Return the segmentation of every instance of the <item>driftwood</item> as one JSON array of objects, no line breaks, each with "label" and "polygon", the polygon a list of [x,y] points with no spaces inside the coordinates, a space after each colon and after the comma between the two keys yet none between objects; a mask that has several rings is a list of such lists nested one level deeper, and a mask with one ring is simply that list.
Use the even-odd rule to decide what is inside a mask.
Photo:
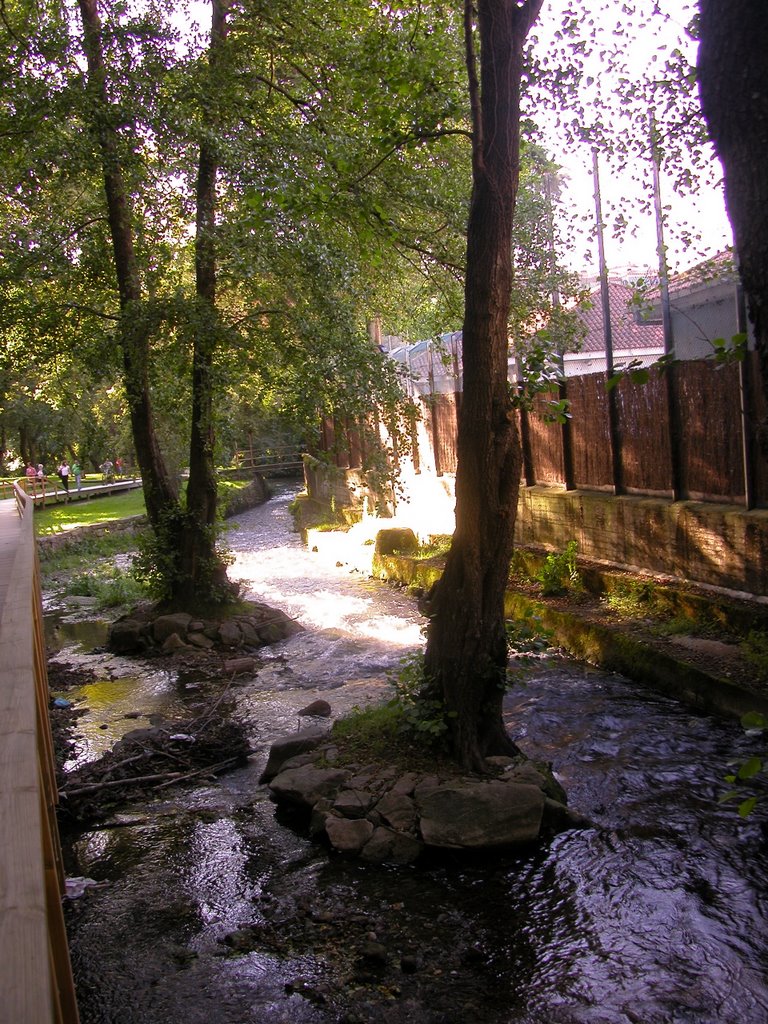
[{"label": "driftwood", "polygon": [[225,690],[201,715],[189,721],[175,721],[160,727],[135,730],[126,734],[114,748],[97,760],[83,765],[59,778],[61,824],[91,824],[104,818],[122,803],[173,785],[181,785],[198,777],[217,773],[245,763],[252,751],[244,727],[229,716],[230,707],[220,707],[226,694]]},{"label": "driftwood", "polygon": [[[111,787],[133,785],[144,785],[158,782],[162,784],[153,788],[159,789],[204,774],[213,774],[217,771],[234,764],[240,759],[239,755],[212,765],[206,766],[186,772],[164,772],[141,776],[126,777],[118,779],[106,779],[102,781],[85,784],[79,787],[68,788],[58,793],[61,799],[69,799],[86,793],[99,791]],[[132,758],[121,764],[136,760]]]}]

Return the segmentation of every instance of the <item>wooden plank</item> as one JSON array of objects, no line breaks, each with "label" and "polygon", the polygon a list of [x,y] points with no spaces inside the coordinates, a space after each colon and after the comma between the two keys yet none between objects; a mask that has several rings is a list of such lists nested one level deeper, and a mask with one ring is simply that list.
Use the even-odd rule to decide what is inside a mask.
[{"label": "wooden plank", "polygon": [[[30,671],[33,660],[33,633],[27,598],[33,571],[32,547],[24,541],[24,523],[16,517],[16,542],[0,619],[0,663],[3,672],[0,687],[0,860],[0,959],[3,1011],[9,1021],[25,1022],[54,1020],[51,987],[40,982],[49,976],[47,908],[45,894],[45,875],[41,842],[42,819],[38,789],[37,730],[37,709]],[[14,541],[5,515],[3,519],[3,547]]]},{"label": "wooden plank", "polygon": [[23,519],[18,516],[14,501],[0,502],[0,577],[3,581],[0,608],[0,852],[0,996],[3,1020],[20,1024],[76,1024],[78,1018],[61,905],[63,874],[54,810],[55,794],[42,632],[42,619],[30,504]]}]

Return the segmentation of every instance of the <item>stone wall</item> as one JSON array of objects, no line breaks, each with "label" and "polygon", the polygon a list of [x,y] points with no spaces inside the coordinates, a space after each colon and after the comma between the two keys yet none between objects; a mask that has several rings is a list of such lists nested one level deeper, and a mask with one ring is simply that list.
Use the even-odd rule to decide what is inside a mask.
[{"label": "stone wall", "polygon": [[[768,597],[768,509],[742,510],[738,506],[635,496],[619,496],[594,491],[566,491],[558,487],[521,487],[516,530],[516,546],[560,552],[571,539],[578,543],[579,556],[607,566],[651,573],[742,594]],[[397,526],[410,526],[421,539],[431,534],[452,533],[454,504],[453,477],[424,474],[402,478],[402,496],[397,508]],[[332,467],[327,475],[318,462],[307,480],[307,494],[320,504],[332,494],[337,505],[354,502],[354,496],[365,492],[359,470],[345,472]]]},{"label": "stone wall", "polygon": [[517,545],[561,551],[569,540],[577,540],[580,556],[607,565],[634,569],[746,594],[768,597],[768,509],[744,511],[731,505],[625,496],[616,497],[596,492],[562,490],[537,486],[521,489],[516,534]]}]

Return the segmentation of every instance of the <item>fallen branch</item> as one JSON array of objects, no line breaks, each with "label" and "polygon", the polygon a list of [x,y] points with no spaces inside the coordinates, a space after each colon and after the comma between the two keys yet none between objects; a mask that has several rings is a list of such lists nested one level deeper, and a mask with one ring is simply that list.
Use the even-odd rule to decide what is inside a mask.
[{"label": "fallen branch", "polygon": [[85,784],[77,788],[60,791],[60,798],[66,798],[73,796],[78,796],[87,792],[93,792],[108,788],[112,788],[124,785],[132,785],[162,780],[168,780],[172,776],[183,777],[182,773],[172,773],[167,772],[150,775],[127,777],[119,779],[104,780],[100,782]]},{"label": "fallen branch", "polygon": [[218,770],[238,761],[240,756],[238,755],[212,765],[202,767],[189,772],[175,779],[171,779],[162,783],[154,788],[161,789],[180,781],[188,779],[201,774],[208,773],[214,773]]},{"label": "fallen branch", "polygon": [[213,773],[239,760],[241,755],[237,755],[211,765],[207,765],[187,772],[167,772],[150,775],[130,777],[115,779],[88,784],[72,789],[60,791],[60,798],[65,799],[108,788],[118,787],[122,785],[131,785],[155,782],[161,783],[154,788],[160,789],[202,774]]}]

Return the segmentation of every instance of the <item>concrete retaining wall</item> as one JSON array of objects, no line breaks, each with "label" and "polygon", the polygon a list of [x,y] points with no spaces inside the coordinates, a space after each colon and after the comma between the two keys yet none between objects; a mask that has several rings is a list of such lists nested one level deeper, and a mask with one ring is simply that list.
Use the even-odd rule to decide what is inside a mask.
[{"label": "concrete retaining wall", "polygon": [[[733,505],[632,496],[615,496],[601,492],[567,491],[552,486],[521,487],[516,528],[516,546],[560,552],[570,540],[576,540],[580,557],[611,567],[656,574],[740,594],[768,598],[768,509],[745,511]],[[451,533],[455,501],[451,477],[435,478],[423,473],[412,481],[402,480],[404,498],[397,507],[398,526],[411,525],[420,538],[426,535],[425,523],[432,523],[432,533]],[[366,490],[359,470],[343,471],[315,462],[306,478],[308,495],[320,504],[332,497],[337,506],[357,503]],[[426,481],[441,485],[429,489],[429,500],[424,500]]]},{"label": "concrete retaining wall", "polygon": [[594,492],[574,491],[570,492],[544,487],[521,488],[516,534],[516,544],[560,551],[571,538],[578,542],[579,556],[608,565],[664,575],[698,584],[751,595],[768,596],[768,509],[745,511],[727,505],[626,496],[616,497]]}]

